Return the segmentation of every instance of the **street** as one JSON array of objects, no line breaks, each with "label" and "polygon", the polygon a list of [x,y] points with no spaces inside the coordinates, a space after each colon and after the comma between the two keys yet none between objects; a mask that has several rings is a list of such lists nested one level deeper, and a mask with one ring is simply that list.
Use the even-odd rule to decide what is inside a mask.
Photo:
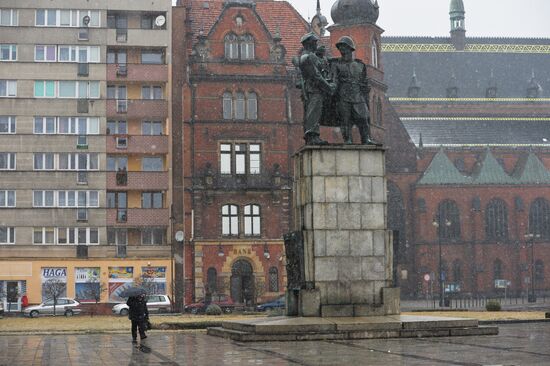
[{"label": "street", "polygon": [[550,323],[544,323],[500,325],[500,335],[479,337],[429,338],[349,341],[247,343],[243,344],[208,336],[203,331],[189,332],[151,332],[141,348],[131,344],[130,334],[53,335],[0,336],[0,366],[33,365],[204,365],[367,365],[371,366],[408,365],[470,365],[474,366],[491,365],[550,365]]}]

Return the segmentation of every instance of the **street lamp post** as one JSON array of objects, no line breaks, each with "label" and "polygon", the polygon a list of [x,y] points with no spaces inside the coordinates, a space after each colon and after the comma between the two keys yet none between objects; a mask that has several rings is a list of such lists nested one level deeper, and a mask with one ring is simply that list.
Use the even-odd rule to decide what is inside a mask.
[{"label": "street lamp post", "polygon": [[540,234],[539,234],[527,233],[529,234],[525,234],[525,238],[530,242],[531,252],[531,273],[530,271],[531,278],[530,282],[531,284],[530,288],[530,292],[528,296],[528,302],[532,303],[536,302],[535,287],[535,259],[534,246],[535,240],[536,238],[540,238]]},{"label": "street lamp post", "polygon": [[[441,219],[439,216],[438,218],[433,220],[432,224],[436,230],[436,234],[438,238],[438,258],[439,266],[438,264],[439,270],[438,268],[439,276],[439,306],[441,307],[445,306],[444,295],[444,285],[442,265],[442,255],[441,236],[439,230]],[[445,226],[450,228],[451,223],[449,220],[445,220]]]}]

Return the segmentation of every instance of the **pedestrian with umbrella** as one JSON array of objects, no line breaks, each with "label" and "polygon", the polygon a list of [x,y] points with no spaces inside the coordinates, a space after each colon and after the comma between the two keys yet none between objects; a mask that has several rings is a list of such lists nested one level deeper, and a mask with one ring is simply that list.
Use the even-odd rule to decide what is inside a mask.
[{"label": "pedestrian with umbrella", "polygon": [[129,308],[129,318],[131,321],[131,326],[132,342],[137,344],[137,332],[139,328],[140,339],[143,340],[147,338],[145,331],[147,330],[147,325],[149,322],[149,315],[146,302],[146,290],[140,287],[132,287],[122,292],[121,296],[128,297],[127,304]]}]

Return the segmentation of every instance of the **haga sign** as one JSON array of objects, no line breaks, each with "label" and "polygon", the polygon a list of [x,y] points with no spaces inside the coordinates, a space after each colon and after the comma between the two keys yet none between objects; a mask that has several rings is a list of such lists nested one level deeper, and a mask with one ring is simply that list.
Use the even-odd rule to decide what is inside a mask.
[{"label": "haga sign", "polygon": [[65,268],[56,268],[49,267],[45,268],[42,268],[42,279],[44,280],[55,279],[66,280],[67,274],[67,269]]}]

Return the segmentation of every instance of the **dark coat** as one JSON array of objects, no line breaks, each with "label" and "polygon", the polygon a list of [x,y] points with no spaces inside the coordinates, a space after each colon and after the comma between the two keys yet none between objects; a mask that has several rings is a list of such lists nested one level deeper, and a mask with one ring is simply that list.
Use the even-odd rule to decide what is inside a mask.
[{"label": "dark coat", "polygon": [[149,315],[148,310],[146,304],[146,297],[130,297],[127,302],[127,304],[129,307],[129,319],[133,320],[142,321],[148,319]]}]

